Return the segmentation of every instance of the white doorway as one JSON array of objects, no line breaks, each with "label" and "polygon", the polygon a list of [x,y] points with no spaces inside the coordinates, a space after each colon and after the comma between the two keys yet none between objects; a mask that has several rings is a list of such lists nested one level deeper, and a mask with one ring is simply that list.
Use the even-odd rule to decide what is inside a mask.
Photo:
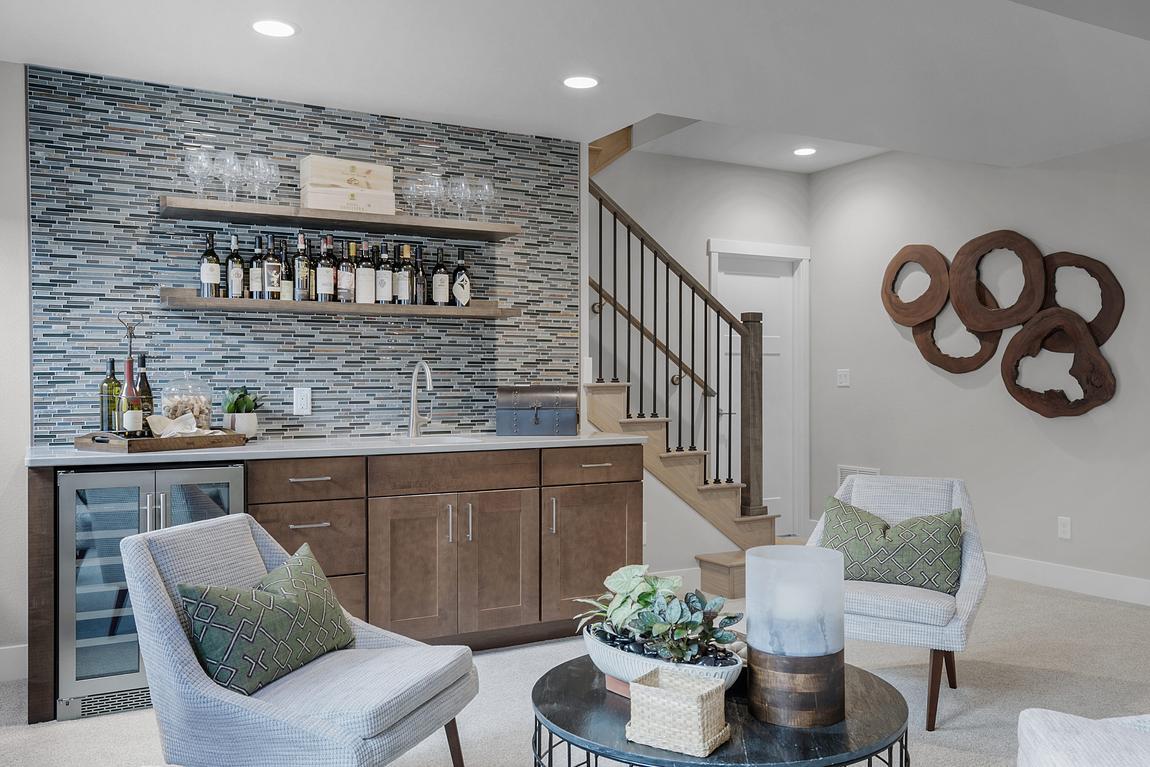
[{"label": "white doorway", "polygon": [[[742,241],[709,239],[710,290],[736,317],[744,312],[760,312],[763,316],[763,502],[772,514],[779,514],[776,526],[777,534],[808,536],[813,529],[809,506],[809,248],[804,247]],[[733,379],[735,390],[729,404],[724,396],[720,403],[724,411],[736,411],[719,419],[723,438],[729,425],[732,444],[739,445],[738,374]],[[734,371],[740,370],[738,338],[736,334],[731,364]],[[725,366],[728,362],[725,348],[718,361]]]}]

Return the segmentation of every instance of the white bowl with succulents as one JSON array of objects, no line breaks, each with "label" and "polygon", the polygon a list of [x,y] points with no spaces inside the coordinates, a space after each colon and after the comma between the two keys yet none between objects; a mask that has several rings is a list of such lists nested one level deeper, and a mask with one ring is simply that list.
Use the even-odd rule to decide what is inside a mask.
[{"label": "white bowl with succulents", "polygon": [[708,598],[699,591],[689,592],[680,598],[681,578],[663,578],[647,575],[647,565],[628,565],[614,572],[603,582],[609,591],[597,599],[579,600],[594,608],[581,616],[580,627],[589,656],[598,669],[605,674],[628,684],[652,669],[673,666],[676,670],[693,675],[721,680],[727,690],[733,685],[743,670],[746,647],[729,628],[742,619],[742,614],[721,614],[725,601],[720,597]]}]

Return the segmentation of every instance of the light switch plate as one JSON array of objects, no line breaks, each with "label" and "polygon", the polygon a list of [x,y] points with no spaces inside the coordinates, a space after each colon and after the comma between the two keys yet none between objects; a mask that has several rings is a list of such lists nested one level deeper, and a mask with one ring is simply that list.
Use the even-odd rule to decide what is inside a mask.
[{"label": "light switch plate", "polygon": [[850,374],[850,369],[836,369],[836,386],[842,388],[851,387]]},{"label": "light switch plate", "polygon": [[293,415],[308,415],[312,414],[312,399],[310,387],[293,387]]},{"label": "light switch plate", "polygon": [[1072,537],[1071,532],[1071,518],[1066,516],[1061,516],[1057,518],[1057,534],[1059,539],[1069,540]]}]

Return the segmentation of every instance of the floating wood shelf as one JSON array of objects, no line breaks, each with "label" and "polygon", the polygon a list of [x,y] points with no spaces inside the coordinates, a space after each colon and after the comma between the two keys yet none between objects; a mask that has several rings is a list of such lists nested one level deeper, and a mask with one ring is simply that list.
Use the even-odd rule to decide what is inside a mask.
[{"label": "floating wood shelf", "polygon": [[494,301],[474,300],[466,307],[446,306],[338,303],[340,302],[288,301],[242,298],[201,298],[195,289],[162,287],[160,291],[161,304],[170,309],[197,311],[219,311],[374,316],[449,318],[462,319],[500,319],[521,315],[521,309],[505,307]]},{"label": "floating wood shelf", "polygon": [[389,215],[305,208],[295,206],[162,195],[159,204],[159,216],[164,218],[251,224],[280,225],[311,229],[329,229],[388,234],[403,234],[494,242],[502,241],[521,233],[521,227],[515,224],[476,221],[460,219],[424,217],[399,214]]}]

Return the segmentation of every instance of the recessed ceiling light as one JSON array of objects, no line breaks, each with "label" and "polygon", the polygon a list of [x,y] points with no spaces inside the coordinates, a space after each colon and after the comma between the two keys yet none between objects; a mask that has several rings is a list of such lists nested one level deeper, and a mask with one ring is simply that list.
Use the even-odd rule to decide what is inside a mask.
[{"label": "recessed ceiling light", "polygon": [[276,37],[280,38],[293,36],[296,31],[294,26],[282,21],[268,19],[256,21],[252,24],[252,28],[259,34],[271,37]]},{"label": "recessed ceiling light", "polygon": [[816,154],[817,150],[816,148],[807,146],[803,146],[805,147],[800,147],[793,150],[793,154],[797,156],[803,157],[810,156]]},{"label": "recessed ceiling light", "polygon": [[588,76],[573,76],[567,78],[563,81],[565,86],[575,89],[585,89],[592,88],[598,85],[598,79]]}]

